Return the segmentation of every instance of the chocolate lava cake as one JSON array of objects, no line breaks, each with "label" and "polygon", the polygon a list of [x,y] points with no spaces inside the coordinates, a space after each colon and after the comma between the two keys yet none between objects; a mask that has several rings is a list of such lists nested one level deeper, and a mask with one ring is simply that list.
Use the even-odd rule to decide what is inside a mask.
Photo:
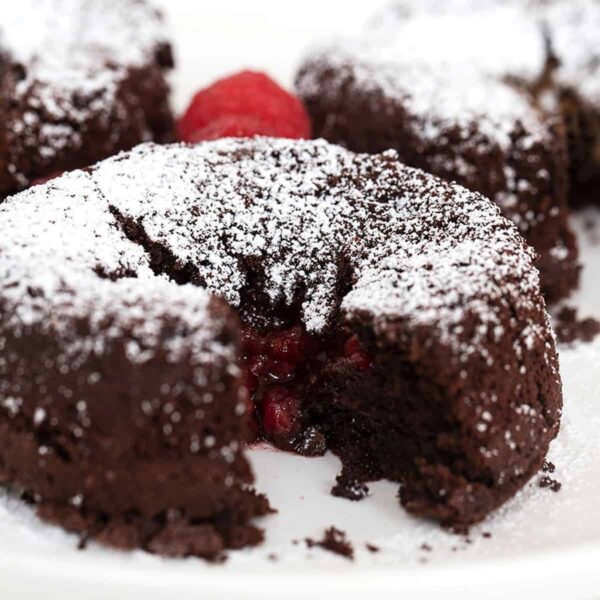
[{"label": "chocolate lava cake", "polygon": [[256,138],[252,140],[229,139],[192,146],[148,144],[9,198],[0,208],[0,462],[1,479],[24,491],[43,517],[108,544],[166,554],[218,557],[224,549],[258,543],[262,536],[251,520],[271,510],[266,499],[247,486],[254,480],[243,450],[248,441],[265,438],[278,446],[309,455],[332,449],[340,455],[347,470],[363,480],[385,477],[401,482],[401,503],[408,511],[458,528],[478,521],[513,495],[540,467],[559,426],[562,398],[557,356],[532,251],[495,204],[478,194],[401,164],[396,153],[356,154],[325,142]]},{"label": "chocolate lava cake", "polygon": [[40,179],[45,179],[63,171],[85,166],[146,141],[173,141],[173,121],[168,102],[169,88],[165,77],[173,62],[161,15],[143,0],[19,0],[3,3],[0,15],[0,119],[2,123],[0,135],[0,200]]},{"label": "chocolate lava cake", "polygon": [[573,204],[597,191],[600,178],[600,60],[600,4],[592,0],[538,2],[523,0],[398,0],[374,19],[362,34],[352,39],[337,41],[310,54],[297,76],[297,87],[313,118],[315,134],[359,152],[379,152],[393,147],[403,162],[459,183],[496,201],[538,253],[542,287],[549,303],[567,296],[578,283],[579,269],[576,242],[567,222],[569,185]]},{"label": "chocolate lava cake", "polygon": [[600,205],[600,4],[596,0],[554,1],[545,8],[544,17],[549,35],[551,53],[558,67],[554,73],[551,92],[558,98],[558,104],[565,121],[569,137],[571,184],[570,203],[575,206],[590,204]]}]

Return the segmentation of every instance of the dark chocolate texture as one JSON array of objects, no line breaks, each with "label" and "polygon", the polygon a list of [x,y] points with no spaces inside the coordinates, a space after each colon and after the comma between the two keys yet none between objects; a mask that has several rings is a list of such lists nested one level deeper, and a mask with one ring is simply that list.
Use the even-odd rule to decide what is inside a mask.
[{"label": "dark chocolate texture", "polygon": [[1,204],[0,275],[0,473],[37,502],[41,516],[109,544],[171,555],[222,556],[223,550],[256,543],[262,538],[252,519],[269,511],[268,503],[247,487],[254,480],[243,451],[252,436],[249,405],[240,362],[240,325],[271,329],[298,323],[312,336],[327,337],[342,329],[356,335],[372,360],[359,372],[351,359],[338,354],[314,367],[300,386],[303,415],[346,463],[346,472],[364,480],[384,477],[402,482],[401,502],[409,512],[459,527],[478,521],[510,497],[538,471],[559,426],[562,395],[555,348],[532,251],[496,205],[482,196],[401,164],[393,151],[380,155],[356,154],[322,141],[224,140],[191,147],[147,145],[28,190]]}]

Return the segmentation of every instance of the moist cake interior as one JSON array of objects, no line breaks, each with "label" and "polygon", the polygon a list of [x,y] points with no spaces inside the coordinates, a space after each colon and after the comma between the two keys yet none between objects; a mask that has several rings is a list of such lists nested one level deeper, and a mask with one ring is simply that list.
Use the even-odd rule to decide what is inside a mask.
[{"label": "moist cake interior", "polygon": [[[410,361],[403,361],[396,352],[387,353],[376,347],[375,335],[366,327],[353,331],[336,313],[330,327],[317,334],[307,332],[301,317],[302,296],[288,305],[274,306],[264,294],[266,276],[258,269],[247,278],[251,282],[242,292],[238,317],[241,322],[241,353],[250,443],[266,441],[283,450],[307,456],[319,456],[331,449],[343,462],[337,484],[346,492],[366,482],[384,478],[401,482],[401,502],[408,511],[431,517],[458,532],[465,531],[471,523],[481,520],[497,502],[493,497],[494,480],[464,463],[463,451],[464,437],[448,405],[446,391],[423,379]],[[111,206],[112,211],[129,240],[141,245],[151,258],[151,266],[157,275],[165,275],[178,284],[203,285],[198,270],[191,264],[182,265],[166,246],[149,239],[143,228]],[[476,481],[480,492],[471,498],[460,498],[453,507],[439,505],[440,492],[464,487],[467,480]],[[342,266],[338,300],[350,287],[352,273]]]},{"label": "moist cake interior", "polygon": [[267,439],[281,448],[314,456],[332,448],[343,460],[342,485],[383,477],[402,482],[400,501],[410,513],[459,528],[478,521],[515,494],[540,467],[559,426],[562,397],[556,352],[531,250],[496,206],[484,197],[399,164],[396,154],[358,155],[324,142],[257,138],[184,146],[145,145],[82,172],[70,173],[9,200],[0,207],[7,233],[0,240],[0,268],[8,275],[0,289],[0,345],[6,349],[0,361],[0,468],[5,480],[28,492],[44,518],[109,544],[165,554],[217,557],[221,550],[255,544],[262,538],[251,519],[268,511],[268,502],[247,489],[254,481],[243,447],[257,439]]}]

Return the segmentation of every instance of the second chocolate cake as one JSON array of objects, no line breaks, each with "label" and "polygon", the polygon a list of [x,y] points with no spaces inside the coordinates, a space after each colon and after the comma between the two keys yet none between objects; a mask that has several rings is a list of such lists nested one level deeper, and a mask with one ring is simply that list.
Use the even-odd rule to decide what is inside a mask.
[{"label": "second chocolate cake", "polygon": [[0,14],[0,200],[5,197],[38,181],[72,169],[83,167],[145,141],[173,141],[173,120],[168,103],[169,91],[166,75],[174,63],[161,14],[144,0],[20,0],[4,2]]},{"label": "second chocolate cake", "polygon": [[554,0],[544,5],[543,17],[549,37],[551,55],[557,66],[553,72],[548,96],[558,99],[558,107],[565,121],[569,138],[571,186],[569,202],[574,206],[591,204],[600,205],[600,4],[594,0]]},{"label": "second chocolate cake", "polygon": [[[332,43],[309,56],[299,72],[296,85],[313,118],[315,134],[357,151],[378,152],[393,147],[402,161],[473,189],[496,201],[538,252],[542,286],[549,303],[565,297],[577,286],[579,271],[577,244],[567,222],[570,180],[580,197],[598,177],[598,119],[591,100],[594,84],[586,80],[583,74],[597,73],[591,48],[599,48],[599,29],[583,25],[591,12],[598,18],[599,9],[590,2],[540,4],[523,0],[449,0],[399,0],[377,17],[359,37]],[[568,43],[584,29],[591,38],[582,45]],[[557,74],[555,54],[566,59]],[[549,50],[547,30],[555,42],[554,53]],[[571,115],[567,122],[562,116],[560,105]],[[558,88],[554,82],[556,78],[564,83]],[[544,19],[554,26],[543,27]]]}]

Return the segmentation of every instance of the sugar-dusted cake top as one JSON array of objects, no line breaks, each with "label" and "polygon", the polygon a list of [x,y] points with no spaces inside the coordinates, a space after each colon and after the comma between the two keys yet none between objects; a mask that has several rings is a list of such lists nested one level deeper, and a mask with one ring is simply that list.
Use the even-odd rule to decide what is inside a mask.
[{"label": "sugar-dusted cake top", "polygon": [[144,0],[21,0],[3,3],[0,13],[0,50],[6,67],[2,82],[4,95],[9,101],[3,124],[9,140],[6,170],[23,185],[30,183],[19,170],[11,153],[18,153],[20,148],[29,148],[32,156],[49,161],[67,148],[78,149],[92,119],[97,120],[100,127],[127,116],[137,98],[123,97],[121,87],[134,70],[157,64],[159,54],[167,48],[167,38],[161,15]]},{"label": "sugar-dusted cake top", "polygon": [[550,36],[552,50],[559,59],[558,82],[574,89],[585,99],[592,104],[600,107],[600,3],[595,0],[554,0],[545,8],[544,17]]},{"label": "sugar-dusted cake top", "polygon": [[[336,92],[345,85],[380,96],[388,102],[396,102],[408,112],[407,122],[413,122],[416,136],[435,141],[457,126],[477,146],[498,144],[505,151],[511,144],[511,134],[523,128],[529,143],[548,140],[547,130],[516,80],[531,82],[542,74],[546,61],[545,41],[538,22],[525,17],[524,2],[457,0],[425,0],[421,2],[398,0],[379,13],[358,36],[337,41],[310,54],[298,80],[299,92],[305,99]],[[328,72],[325,82],[320,74]]]},{"label": "sugar-dusted cake top", "polygon": [[524,0],[395,0],[373,18],[365,34],[370,40],[373,60],[401,64],[416,64],[442,67],[456,65],[473,69],[499,79],[509,75],[513,77],[532,78],[538,77],[546,64],[546,48],[538,19],[525,14],[531,3]]},{"label": "sugar-dusted cake top", "polygon": [[[313,53],[308,61],[323,61],[337,69],[345,66],[357,80],[357,84],[369,89],[379,89],[389,98],[397,98],[419,115],[427,115],[429,121],[463,125],[465,121],[479,120],[489,134],[500,125],[499,140],[505,139],[507,123],[523,120],[535,138],[542,134],[535,124],[537,118],[526,97],[518,91],[520,84],[532,85],[544,76],[549,65],[549,48],[559,60],[556,79],[559,83],[575,88],[584,98],[596,104],[600,102],[600,3],[594,0],[395,0],[375,16],[359,36],[338,41]],[[317,83],[308,76],[300,79],[300,92],[308,95]],[[439,128],[433,127],[432,134],[439,135]]]},{"label": "sugar-dusted cake top", "polygon": [[164,27],[159,13],[145,1],[125,0],[22,0],[4,5],[0,16],[0,47],[9,55],[11,60],[25,68],[25,77],[19,86],[23,88],[35,80],[59,87],[74,87],[82,91],[99,90],[101,85],[124,69],[139,67],[154,59],[154,53],[159,45],[166,42]]},{"label": "sugar-dusted cake top", "polygon": [[91,177],[79,170],[62,177],[45,186],[36,186],[0,205],[0,221],[5,232],[0,243],[0,310],[4,317],[2,326],[18,333],[32,327],[41,327],[46,334],[53,335],[66,350],[62,358],[68,370],[91,353],[102,354],[106,345],[121,338],[127,339],[127,356],[132,362],[145,361],[153,357],[159,347],[175,360],[191,350],[198,362],[208,362],[224,352],[230,354],[231,349],[223,348],[213,342],[224,324],[212,316],[210,296],[200,288],[175,286],[165,277],[156,277],[150,268],[147,255],[142,248],[130,242],[117,227],[105,201]]},{"label": "sugar-dusted cake top", "polygon": [[[160,342],[161,323],[174,317],[196,342],[200,352],[220,353],[219,345],[210,346],[216,328],[207,308],[210,294],[222,296],[236,308],[247,290],[259,288],[263,309],[301,305],[301,315],[308,330],[318,332],[329,325],[340,307],[346,318],[368,318],[384,335],[392,322],[402,320],[434,327],[443,341],[464,352],[478,352],[478,341],[503,336],[500,315],[509,306],[520,314],[545,314],[532,252],[494,204],[483,197],[398,163],[395,154],[358,155],[322,141],[296,141],[259,138],[252,140],[229,139],[193,147],[144,145],[99,164],[88,172],[75,172],[13,197],[0,207],[0,304],[12,330],[42,323],[63,333],[79,352],[92,351],[103,339],[136,324],[134,356],[143,360]],[[534,319],[515,342],[529,348],[534,338],[547,339],[546,321]],[[72,324],[83,317],[95,324],[89,339],[80,340]],[[466,314],[477,316],[478,330],[465,334],[461,325]],[[198,286],[176,284],[174,273],[186,271]],[[158,268],[154,261],[157,250],[170,258],[169,268]]]}]

